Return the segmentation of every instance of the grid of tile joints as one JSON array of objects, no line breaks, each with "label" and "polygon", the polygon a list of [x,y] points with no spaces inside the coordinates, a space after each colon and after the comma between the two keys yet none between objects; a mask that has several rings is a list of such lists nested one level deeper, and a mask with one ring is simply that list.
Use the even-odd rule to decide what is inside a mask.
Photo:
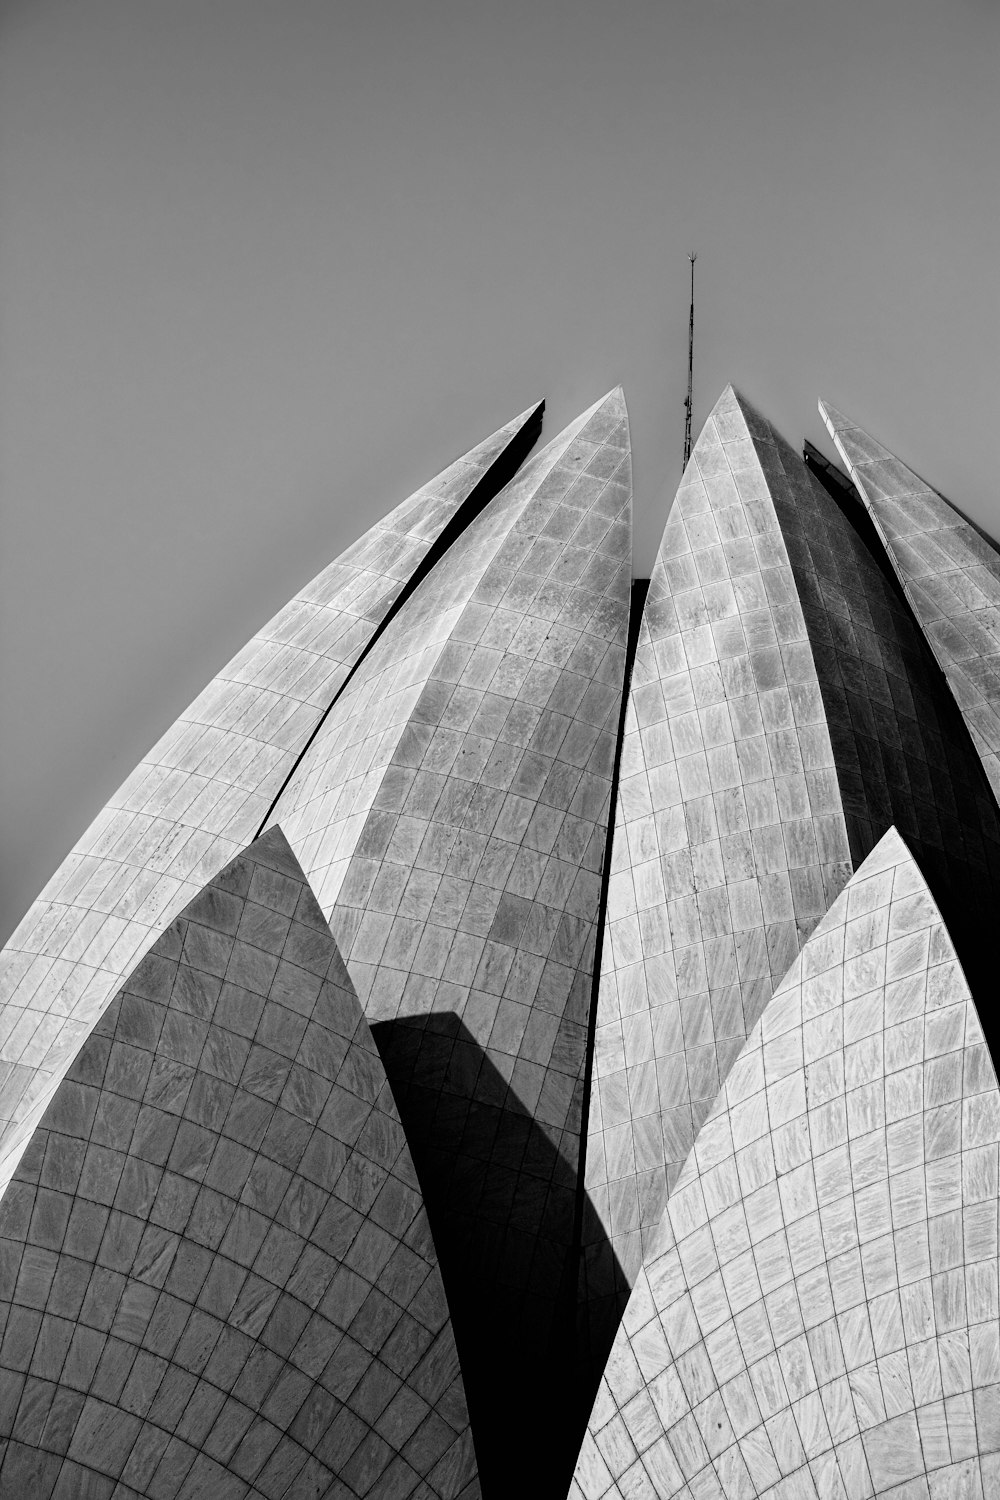
[{"label": "grid of tile joints", "polygon": [[464,1394],[442,1282],[410,1155],[374,1043],[327,925],[281,832],[271,830],[228,866],[164,933],[97,1024],[49,1106],[0,1205],[2,1493],[28,1493],[36,1500],[146,1496],[153,1500],[338,1497],[479,1495]]},{"label": "grid of tile joints", "polygon": [[307,739],[413,571],[476,485],[532,418],[528,411],[482,443],[381,520],[291,601],[221,672],[135,769],[54,875],[10,939],[0,964],[0,1125],[0,1185],[7,1180],[23,1143],[84,1035],[125,976],[173,917],[255,834]]},{"label": "grid of tile joints", "polygon": [[[275,813],[317,892],[382,1050],[421,1178],[448,1287],[483,1471],[504,1494],[503,1463],[517,1463],[510,1426],[551,1454],[558,1442],[550,1388],[575,1379],[572,1329],[553,1354],[553,1325],[572,1247],[578,1193],[580,1129],[596,932],[630,602],[631,482],[627,412],[619,389],[585,413],[499,495],[398,615],[336,706]],[[565,1488],[582,1428],[563,1438]],[[525,1423],[538,1420],[545,1430],[530,1438]],[[546,1385],[550,1357],[561,1371]],[[526,1382],[545,1387],[527,1400]]]},{"label": "grid of tile joints", "polygon": [[487,508],[393,622],[336,705],[275,813],[321,902],[370,1021],[445,1011],[458,1015],[529,1111],[558,1138],[577,1109],[593,945],[627,631],[631,548],[631,480],[625,400],[619,388],[578,419]]},{"label": "grid of tile joints", "polygon": [[[729,387],[705,423],[671,511],[652,576],[637,647],[626,720],[600,988],[587,1153],[587,1190],[619,1262],[626,1296],[680,1167],[742,1043],[804,939],[851,873],[850,852],[824,707],[796,582],[774,503],[786,479],[770,429]],[[607,1248],[594,1244],[583,1295],[593,1306],[608,1292]]]},{"label": "grid of tile joints", "polygon": [[[1000,890],[1000,822],[996,802],[963,720],[922,631],[913,616],[876,531],[848,480],[836,499],[806,471],[787,444],[774,433],[776,453],[789,479],[789,489],[775,493],[775,504],[800,595],[828,722],[853,863],[856,867],[893,823],[912,849],[942,909],[963,962],[968,966],[976,940],[970,928],[989,920]],[[952,890],[963,890],[959,901],[944,905]]]},{"label": "grid of tile joints", "polygon": [[995,795],[1000,802],[1000,556],[995,546],[945,500],[876,441],[827,403],[819,402],[819,410],[875,522],[916,617],[926,635],[963,714]]},{"label": "grid of tile joints", "polygon": [[1000,1334],[997,1260],[1000,1091],[971,996],[948,935],[916,864],[894,829],[885,834],[805,945],[734,1065],[667,1205],[654,1249],[642,1268],[606,1371],[571,1492],[573,1500],[627,1495],[632,1500],[743,1500],[863,1500],[874,1495],[900,1500],[980,1500],[1000,1492]]},{"label": "grid of tile joints", "polygon": [[[814,828],[782,829],[796,915],[802,910],[795,869],[814,832],[821,849],[842,809],[852,867],[856,867],[893,823],[909,842],[943,908],[963,960],[977,976],[986,968],[983,942],[1000,889],[1000,818],[964,724],[919,628],[894,583],[876,536],[856,525],[771,426],[740,397],[735,415],[716,417],[726,454],[756,452],[791,574],[789,595],[789,573],[750,572],[738,512],[725,504],[733,493],[713,447],[707,451],[703,482],[719,503],[712,513],[730,563],[740,620],[723,620],[722,629],[745,635],[755,676],[762,663],[752,647],[771,644],[772,618],[756,610],[763,579],[775,618],[790,597],[798,601],[826,725],[812,726],[802,710],[806,686],[792,687],[797,743],[785,739],[781,754],[801,752],[806,784],[775,781],[779,799],[793,794]],[[599,1156],[589,1159],[601,1217],[617,1231],[611,1242],[623,1263],[609,1316],[620,1313],[638,1263],[640,1238],[653,1233],[667,1189],[657,1162],[663,1072],[655,1091],[639,1070],[644,1029],[634,927],[624,969],[602,977],[602,1013],[611,1029],[612,1057],[618,1065],[614,1104],[622,1109],[628,1072],[628,1104],[640,1123],[616,1131],[607,1200]],[[713,799],[727,879],[758,872],[763,910],[767,911],[768,882],[780,878],[781,841],[761,812],[761,785],[743,785]],[[623,890],[628,915],[637,904],[638,944],[656,954],[660,923],[635,891],[651,846],[648,818],[617,835],[611,917]],[[701,579],[708,613],[733,603],[719,583],[720,569],[703,513],[690,520],[692,556]],[[769,738],[767,757],[740,737],[748,732],[746,704],[729,704],[742,780],[753,782],[774,758],[775,738]],[[750,483],[755,475],[729,462],[747,511],[746,532],[759,535],[762,507]],[[599,1245],[587,1251],[590,1316],[609,1280]],[[677,1047],[675,1020],[651,1011],[656,1066],[680,1071],[676,1057],[660,1062],[663,1034]],[[691,609],[689,555],[671,558],[677,596]],[[741,796],[746,797],[753,857],[739,865],[734,855],[746,852],[731,836],[735,822],[743,839]],[[746,664],[718,652],[727,692]],[[649,802],[665,789],[654,739]],[[788,607],[774,634],[788,638],[802,627]],[[694,1018],[711,1040],[718,991],[709,983],[713,1015]],[[701,890],[712,881],[702,862],[694,871]],[[685,1041],[692,1026],[692,1001],[681,1018]],[[661,835],[664,809],[654,807],[654,833]],[[672,712],[667,681],[667,728],[677,727]],[[668,1180],[681,1165],[666,1153]],[[812,713],[818,698],[812,685],[807,705]],[[626,1014],[618,1014],[619,990],[625,995]],[[626,810],[619,798],[619,826],[626,823]],[[773,703],[762,697],[761,708],[773,715]],[[645,743],[664,731],[656,722]],[[633,717],[629,733],[644,738]],[[823,767],[831,746],[833,773]],[[632,1047],[623,1069],[622,1044]],[[673,874],[663,865],[665,888]]]}]

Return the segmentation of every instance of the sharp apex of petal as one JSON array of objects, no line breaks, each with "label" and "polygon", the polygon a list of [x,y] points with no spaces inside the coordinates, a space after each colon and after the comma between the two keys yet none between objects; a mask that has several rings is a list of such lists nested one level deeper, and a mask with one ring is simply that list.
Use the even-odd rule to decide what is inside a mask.
[{"label": "sharp apex of petal", "polygon": [[602,442],[616,429],[623,429],[621,434],[623,441],[619,445],[627,449],[629,445],[628,415],[622,385],[617,385],[575,418],[560,432],[548,442],[546,446],[536,457],[538,462],[554,461],[552,456],[566,449],[578,437],[583,437],[587,440]]},{"label": "sharp apex of petal", "polygon": [[885,851],[891,851],[894,858],[908,858],[916,862],[908,841],[903,837],[897,825],[894,823],[889,826],[878,845]]},{"label": "sharp apex of petal", "polygon": [[727,383],[711,410],[710,417],[732,410],[742,403],[743,399],[741,395],[731,383]]},{"label": "sharp apex of petal", "polygon": [[627,417],[627,410],[623,386],[618,384],[607,392],[582,414],[580,420],[584,422],[606,406],[612,406],[620,416]]},{"label": "sharp apex of petal", "polygon": [[524,424],[530,419],[544,414],[546,402],[544,397],[531,404],[513,420],[512,426],[520,426]]},{"label": "sharp apex of petal", "polygon": [[832,434],[838,431],[842,431],[856,427],[855,423],[827,401],[820,399],[818,403],[819,413]]}]

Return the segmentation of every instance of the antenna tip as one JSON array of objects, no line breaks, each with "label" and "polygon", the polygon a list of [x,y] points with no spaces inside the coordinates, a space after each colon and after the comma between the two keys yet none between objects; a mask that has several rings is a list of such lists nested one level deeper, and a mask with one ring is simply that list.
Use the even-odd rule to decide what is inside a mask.
[{"label": "antenna tip", "polygon": [[696,261],[697,257],[697,252],[689,253],[688,257],[692,264]]}]

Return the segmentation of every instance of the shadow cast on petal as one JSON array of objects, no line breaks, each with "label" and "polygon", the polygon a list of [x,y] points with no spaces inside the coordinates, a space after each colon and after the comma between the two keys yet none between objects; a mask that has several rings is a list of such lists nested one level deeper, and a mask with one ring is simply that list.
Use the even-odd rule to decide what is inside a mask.
[{"label": "shadow cast on petal", "polygon": [[[456,1015],[444,1013],[401,1018],[372,1026],[404,1126],[426,1204],[448,1298],[468,1401],[485,1500],[514,1495],[562,1498],[567,1491],[617,1321],[615,1312],[602,1319],[599,1332],[577,1312],[577,1287],[580,1273],[578,1133],[565,1131],[557,1144],[524,1106]],[[583,1242],[600,1261],[601,1284],[616,1290],[622,1277],[595,1213],[583,1198]]]}]

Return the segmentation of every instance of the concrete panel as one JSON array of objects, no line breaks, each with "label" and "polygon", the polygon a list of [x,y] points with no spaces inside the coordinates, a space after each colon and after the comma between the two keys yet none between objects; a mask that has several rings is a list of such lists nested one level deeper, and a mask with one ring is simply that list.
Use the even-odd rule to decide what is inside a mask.
[{"label": "concrete panel", "polygon": [[37,1128],[0,1205],[0,1285],[4,1330],[0,1353],[0,1493],[49,1497],[148,1496],[154,1500],[278,1500],[278,1496],[478,1496],[467,1410],[442,1280],[409,1151],[371,1034],[326,923],[282,834],[271,830],[222,871],[159,938],[90,1033]]},{"label": "concrete panel", "polygon": [[748,1038],[670,1196],[655,1242],[640,1271],[606,1370],[571,1490],[572,1500],[762,1497],[772,1500],[848,1500],[868,1496],[988,1496],[1000,1491],[1000,1332],[997,1282],[999,1090],[973,1001],[944,924],[915,862],[895,830],[890,829],[819,923]]},{"label": "concrete panel", "polygon": [[848,876],[892,823],[908,838],[971,972],[986,973],[992,960],[984,945],[1000,890],[1000,825],[992,796],[954,704],[887,566],[865,541],[866,517],[859,501],[839,504],[766,420],[730,388],[706,422],[667,523],[642,622],[627,711],[601,980],[585,1177],[595,1216],[580,1294],[596,1345],[609,1342],[674,1180],[744,1038],[807,935]]},{"label": "concrete panel", "polygon": [[505,481],[538,433],[540,407],[518,417],[446,470],[380,521],[290,602],[221,672],[136,768],[56,872],[12,936],[0,963],[0,1185],[7,1181],[23,1144],[81,1041],[132,966],[185,904],[255,835],[311,734],[421,562]]},{"label": "concrete panel", "polygon": [[922,627],[961,710],[995,795],[1000,799],[1000,556],[995,545],[943,498],[874,439],[827,403],[819,402],[819,410],[871,514],[916,617]]},{"label": "concrete panel", "polygon": [[[274,813],[311,880],[371,1021],[408,1131],[445,1271],[481,1460],[500,1496],[516,1487],[520,1459],[509,1438],[515,1424],[526,1447],[563,1464],[561,1483],[567,1485],[577,1441],[564,1438],[553,1405],[574,1385],[572,1248],[577,1229],[579,1142],[597,921],[621,697],[630,597],[631,479],[627,417],[620,389],[598,403],[520,471],[399,613],[340,698]],[[556,1340],[559,1296],[567,1297],[568,1337]]]}]

